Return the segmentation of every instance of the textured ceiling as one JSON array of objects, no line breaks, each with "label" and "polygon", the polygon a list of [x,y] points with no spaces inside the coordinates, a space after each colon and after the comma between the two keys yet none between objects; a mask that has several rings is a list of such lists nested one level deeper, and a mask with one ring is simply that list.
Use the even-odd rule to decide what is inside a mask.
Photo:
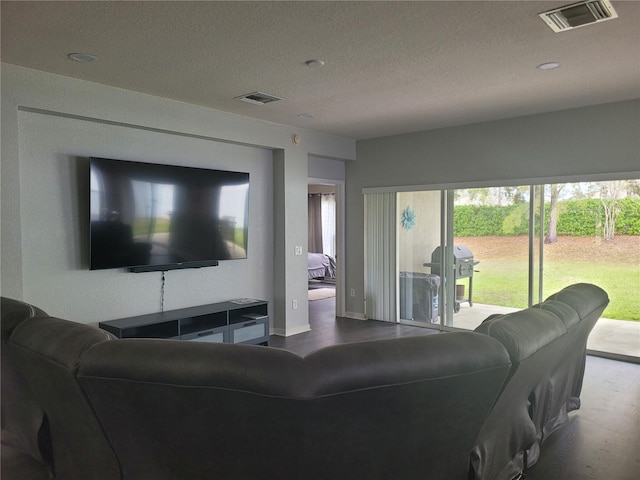
[{"label": "textured ceiling", "polygon": [[[640,98],[640,1],[612,1],[620,18],[560,33],[553,33],[538,16],[540,12],[571,3],[558,1],[298,2],[137,2],[94,1],[76,2],[1,2],[1,60],[5,62],[262,119],[357,139],[376,137],[636,98]],[[284,98],[280,101],[257,107],[233,98],[257,90]],[[97,55],[97,61],[86,65],[66,59],[71,51]],[[550,61],[562,63],[561,69],[538,71],[535,66]],[[310,59],[323,59],[324,67],[309,68],[304,62]],[[304,119],[297,115],[311,113],[314,118]]]}]

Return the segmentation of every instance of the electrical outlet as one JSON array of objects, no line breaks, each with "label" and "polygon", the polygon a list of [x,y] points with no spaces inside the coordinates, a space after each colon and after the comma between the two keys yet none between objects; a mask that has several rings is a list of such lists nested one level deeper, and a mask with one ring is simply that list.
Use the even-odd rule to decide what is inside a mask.
[{"label": "electrical outlet", "polygon": [[350,292],[350,296],[353,297],[355,297],[356,293],[354,288],[351,288]]},{"label": "electrical outlet", "polygon": [[296,299],[292,300],[292,308],[293,310],[297,310],[298,308],[298,301],[299,300]]}]

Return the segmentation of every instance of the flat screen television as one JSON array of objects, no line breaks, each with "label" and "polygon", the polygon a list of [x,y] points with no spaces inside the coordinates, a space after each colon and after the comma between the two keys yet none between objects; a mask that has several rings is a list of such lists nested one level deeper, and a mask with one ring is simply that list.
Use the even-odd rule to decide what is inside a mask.
[{"label": "flat screen television", "polygon": [[247,258],[248,223],[249,173],[147,163],[91,157],[90,162],[90,270],[124,268],[134,272],[155,271],[218,265],[218,261]]}]

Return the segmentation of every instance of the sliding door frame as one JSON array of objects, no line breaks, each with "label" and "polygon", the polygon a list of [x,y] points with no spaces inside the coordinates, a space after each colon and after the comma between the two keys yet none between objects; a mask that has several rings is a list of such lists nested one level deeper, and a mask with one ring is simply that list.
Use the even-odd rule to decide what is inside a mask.
[{"label": "sliding door frame", "polygon": [[[440,238],[442,257],[440,261],[443,265],[440,295],[440,323],[426,325],[422,322],[402,321],[402,323],[447,331],[461,330],[451,325],[455,300],[455,287],[454,282],[443,280],[453,278],[453,260],[447,262],[447,258],[452,259],[453,239],[453,206],[454,190],[528,185],[530,190],[529,206],[528,297],[529,306],[544,300],[544,259],[545,185],[556,184],[588,182],[599,182],[621,180],[632,180],[640,178],[640,171],[603,174],[578,175],[562,177],[544,177],[532,179],[507,180],[479,182],[466,182],[451,184],[428,184],[391,187],[382,187],[364,188],[361,193],[391,193],[423,191],[441,191],[441,227]],[[608,352],[587,350],[588,354],[619,360],[640,363],[639,358]],[[536,209],[539,215],[536,223]],[[395,289],[397,294],[398,287],[396,284]],[[399,323],[399,315],[395,321]],[[538,279],[537,290],[535,283]],[[538,231],[536,236],[536,226]]]}]

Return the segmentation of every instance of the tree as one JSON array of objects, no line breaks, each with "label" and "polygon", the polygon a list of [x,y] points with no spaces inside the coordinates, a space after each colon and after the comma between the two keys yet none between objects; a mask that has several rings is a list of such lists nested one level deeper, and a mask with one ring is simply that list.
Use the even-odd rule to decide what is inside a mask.
[{"label": "tree", "polygon": [[629,185],[627,181],[608,181],[600,183],[600,201],[602,205],[605,217],[603,227],[603,236],[605,240],[610,241],[614,240],[616,219],[620,211],[619,200],[625,196]]},{"label": "tree", "polygon": [[524,203],[528,201],[529,186],[526,185],[522,186],[517,186],[513,187],[507,186],[501,188],[501,193],[505,200],[510,204],[515,205]]},{"label": "tree", "polygon": [[549,221],[547,232],[544,239],[545,244],[557,243],[557,227],[559,214],[558,211],[558,198],[562,190],[566,184],[559,185],[557,184],[550,184],[550,189]]}]

